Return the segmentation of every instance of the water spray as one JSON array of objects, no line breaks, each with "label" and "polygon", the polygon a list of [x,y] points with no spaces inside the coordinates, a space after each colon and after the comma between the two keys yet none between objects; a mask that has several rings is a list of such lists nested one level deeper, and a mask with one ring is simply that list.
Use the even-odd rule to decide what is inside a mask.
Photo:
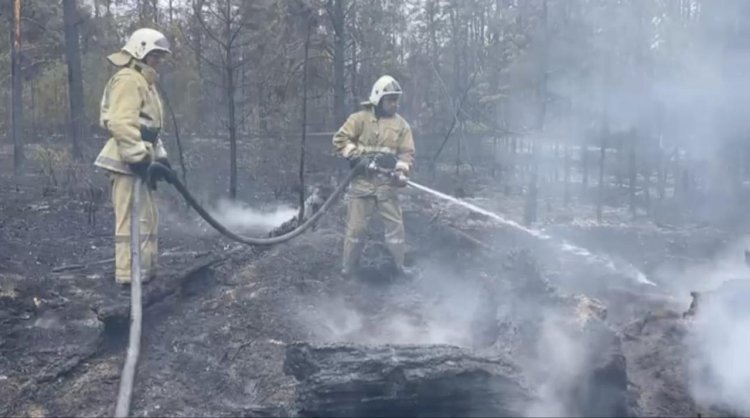
[{"label": "water spray", "polygon": [[[462,200],[438,191],[422,185],[408,179],[405,184],[415,189],[425,192],[441,199],[461,206],[472,211],[486,216],[502,224],[521,231],[538,239],[548,241],[553,241],[553,237],[540,230],[526,227],[514,221],[505,218],[497,214]],[[620,273],[624,273],[640,283],[655,286],[657,285],[648,279],[641,271],[631,264],[621,265],[618,267],[613,259],[605,255],[595,254],[584,248],[575,245],[565,240],[557,240],[558,247],[568,253],[578,256],[605,266],[609,271]]]},{"label": "water spray", "polygon": [[521,231],[540,240],[549,241],[556,241],[560,249],[570,254],[585,258],[589,261],[602,265],[612,272],[617,273],[623,273],[640,283],[655,286],[657,285],[648,279],[641,271],[631,264],[622,264],[618,266],[612,258],[601,254],[596,254],[584,248],[575,245],[565,240],[557,240],[540,230],[526,227],[514,221],[505,218],[495,213],[482,208],[465,201],[430,188],[410,180],[397,170],[387,169],[378,166],[374,159],[366,165],[367,170],[373,171],[391,177],[394,181],[427,193],[446,201],[459,205],[472,211],[486,216],[502,224]]}]

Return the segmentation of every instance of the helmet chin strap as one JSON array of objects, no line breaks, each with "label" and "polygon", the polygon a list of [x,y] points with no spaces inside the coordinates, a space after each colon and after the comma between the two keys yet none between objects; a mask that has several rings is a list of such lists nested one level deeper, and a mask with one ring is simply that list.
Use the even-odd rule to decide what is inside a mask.
[{"label": "helmet chin strap", "polygon": [[382,99],[381,102],[376,106],[375,107],[375,113],[378,118],[387,117],[389,116],[384,110],[382,106]]},{"label": "helmet chin strap", "polygon": [[378,105],[374,107],[376,117],[380,118],[387,117],[391,117],[395,115],[395,111],[394,113],[389,113],[384,110],[383,105],[383,98],[387,97],[385,96],[384,96],[381,100]]}]

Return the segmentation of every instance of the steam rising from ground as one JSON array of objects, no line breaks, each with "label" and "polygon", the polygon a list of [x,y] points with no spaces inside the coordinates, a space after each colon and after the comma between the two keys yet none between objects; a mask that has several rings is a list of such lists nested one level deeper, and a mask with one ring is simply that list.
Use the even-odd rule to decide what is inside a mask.
[{"label": "steam rising from ground", "polygon": [[702,292],[694,322],[690,324],[686,344],[690,351],[686,355],[686,365],[689,369],[691,394],[698,403],[706,407],[715,406],[734,411],[742,415],[750,414],[750,357],[750,271],[744,259],[744,250],[750,247],[750,237],[745,237],[726,246],[712,260],[680,266],[664,266],[657,272],[662,282],[670,284],[673,294],[681,299],[685,307],[690,291]]},{"label": "steam rising from ground", "polygon": [[[595,344],[580,332],[574,316],[566,309],[567,315],[557,306],[540,306],[540,300],[528,301],[504,287],[508,282],[495,282],[477,271],[455,271],[449,264],[421,264],[422,272],[420,279],[413,282],[376,285],[367,285],[357,292],[365,295],[371,306],[366,307],[340,296],[328,296],[316,301],[314,312],[306,311],[300,319],[323,340],[373,345],[392,344],[446,344],[472,349],[506,352],[518,349],[511,354],[524,370],[529,380],[538,390],[534,402],[526,407],[527,416],[564,416],[578,412],[571,397],[574,389],[589,371],[589,345]],[[488,292],[507,296],[496,302],[485,303]],[[512,280],[525,280],[520,276]]]},{"label": "steam rising from ground", "polygon": [[544,315],[540,334],[536,344],[534,358],[526,364],[527,373],[538,388],[537,399],[526,409],[526,416],[532,417],[547,416],[559,416],[572,415],[580,413],[572,410],[569,401],[569,391],[583,376],[588,355],[586,342],[570,334],[570,324],[565,323],[558,313],[548,312]]},{"label": "steam rising from ground", "polygon": [[682,303],[689,303],[691,290],[701,292],[714,290],[718,288],[724,283],[732,279],[750,278],[750,270],[744,259],[744,250],[750,247],[750,237],[745,237],[730,244],[718,251],[714,257],[706,261],[683,263],[679,266],[676,262],[666,263],[655,270],[652,274],[660,283],[664,283],[671,293]]},{"label": "steam rising from ground", "polygon": [[480,295],[478,288],[467,283],[460,287],[459,280],[446,278],[445,273],[439,274],[437,266],[426,266],[422,274],[423,279],[415,283],[366,285],[360,292],[366,292],[370,298],[371,306],[364,308],[368,312],[341,297],[327,297],[317,303],[318,310],[313,319],[308,317],[302,320],[313,321],[312,327],[321,331],[321,337],[330,341],[346,341],[367,344],[447,344],[466,347],[472,345],[470,327]]},{"label": "steam rising from ground", "polygon": [[733,291],[723,292],[700,306],[691,337],[693,352],[696,358],[691,364],[691,386],[692,394],[699,403],[706,405],[715,405],[730,409],[744,416],[750,415],[750,342],[750,307],[747,299],[750,294],[750,286],[746,284],[743,292],[735,295]]},{"label": "steam rising from ground", "polygon": [[708,283],[703,290],[719,290],[707,293],[700,301],[697,313],[688,342],[692,350],[690,366],[691,386],[692,395],[700,403],[708,406],[713,405],[729,409],[742,415],[750,415],[750,334],[750,270],[744,262],[743,251],[750,240],[746,237],[728,248],[731,252],[725,254],[715,262],[712,269],[704,268],[704,281]]},{"label": "steam rising from ground", "polygon": [[264,209],[251,208],[244,203],[222,199],[217,202],[216,206],[211,212],[214,217],[222,224],[231,229],[236,229],[244,231],[269,231],[287,221],[297,215],[297,209],[287,206],[280,206]]}]

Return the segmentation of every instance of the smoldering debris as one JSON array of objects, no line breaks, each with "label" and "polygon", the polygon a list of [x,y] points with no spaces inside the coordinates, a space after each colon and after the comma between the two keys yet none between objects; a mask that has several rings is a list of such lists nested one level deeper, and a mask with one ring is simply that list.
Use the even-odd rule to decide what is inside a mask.
[{"label": "smoldering debris", "polygon": [[516,366],[508,358],[498,357],[493,359],[477,357],[462,348],[436,345],[392,346],[369,347],[344,344],[321,346],[299,343],[287,347],[284,370],[302,383],[298,394],[297,407],[302,416],[519,416],[530,397]]},{"label": "smoldering debris", "polygon": [[[566,295],[551,286],[528,253],[514,253],[500,260],[477,262],[472,267],[434,262],[420,265],[422,272],[417,280],[385,286],[362,286],[356,290],[357,296],[324,296],[314,302],[313,308],[300,315],[300,320],[320,343],[362,344],[375,351],[392,344],[427,347],[444,344],[462,348],[467,353],[487,359],[503,355],[514,360],[531,394],[515,413],[529,416],[558,415],[626,416],[631,414],[628,402],[625,360],[618,335],[604,323],[606,308],[599,302],[581,295]],[[320,375],[341,375],[343,370],[319,370]],[[386,378],[369,376],[382,384],[388,383]],[[429,370],[429,364],[419,366]],[[365,396],[362,392],[350,396]]]}]

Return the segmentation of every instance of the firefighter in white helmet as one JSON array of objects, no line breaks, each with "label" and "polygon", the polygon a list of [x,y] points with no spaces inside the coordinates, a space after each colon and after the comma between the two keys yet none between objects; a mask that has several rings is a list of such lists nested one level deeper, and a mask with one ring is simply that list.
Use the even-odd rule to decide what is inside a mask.
[{"label": "firefighter in white helmet", "polygon": [[347,193],[348,205],[347,222],[343,252],[342,275],[349,277],[356,267],[363,245],[369,222],[373,213],[378,212],[385,226],[385,244],[393,258],[399,274],[412,275],[404,265],[405,247],[405,234],[402,213],[398,200],[398,188],[405,186],[403,179],[409,172],[414,160],[415,148],[410,125],[397,113],[399,101],[402,91],[398,82],[392,76],[384,75],[374,83],[368,101],[362,103],[363,109],[351,115],[334,136],[333,144],[338,154],[349,160],[353,167],[362,158],[375,159],[379,167],[393,170],[398,176],[388,176],[379,172],[365,170],[353,180]]},{"label": "firefighter in white helmet", "polygon": [[[166,152],[159,135],[163,122],[163,109],[155,84],[157,77],[156,67],[170,51],[170,45],[165,35],[155,29],[143,28],[135,31],[121,50],[107,57],[110,63],[119,68],[106,84],[101,102],[100,115],[100,125],[109,132],[110,137],[96,159],[95,165],[106,170],[110,178],[112,187],[112,198],[115,216],[115,281],[121,284],[129,284],[131,278],[130,221],[133,198],[133,183],[137,177],[147,180],[147,168],[151,162],[157,161],[169,166]],[[156,275],[158,252],[157,234],[158,230],[158,212],[152,195],[157,179],[148,179],[149,183],[141,187],[140,227],[141,257],[141,271],[145,283]]]}]

